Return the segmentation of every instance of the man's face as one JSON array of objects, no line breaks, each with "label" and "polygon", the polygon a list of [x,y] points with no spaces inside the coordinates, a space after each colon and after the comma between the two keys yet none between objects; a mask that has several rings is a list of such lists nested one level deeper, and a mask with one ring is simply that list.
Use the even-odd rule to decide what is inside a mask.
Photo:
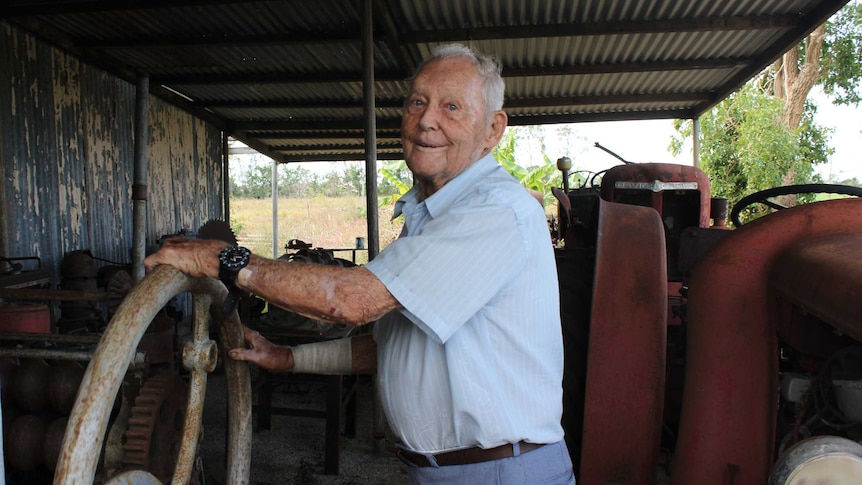
[{"label": "man's face", "polygon": [[489,120],[485,113],[480,76],[468,59],[458,57],[438,59],[427,63],[415,78],[406,102],[402,122],[402,141],[406,162],[420,187],[423,197],[429,196],[494,147],[501,137],[506,125],[506,114],[501,111],[494,112]]}]

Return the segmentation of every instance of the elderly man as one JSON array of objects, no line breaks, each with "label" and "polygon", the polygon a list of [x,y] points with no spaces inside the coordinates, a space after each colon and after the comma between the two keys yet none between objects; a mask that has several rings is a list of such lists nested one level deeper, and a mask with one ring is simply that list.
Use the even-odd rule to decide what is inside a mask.
[{"label": "elderly man", "polygon": [[535,199],[495,162],[491,153],[507,126],[507,115],[502,111],[504,86],[497,63],[461,45],[438,47],[414,75],[404,107],[402,133],[404,155],[416,185],[396,203],[395,215],[404,214],[403,234],[365,266],[350,268],[300,264],[262,258],[216,241],[169,240],[144,262],[147,269],[167,263],[193,276],[221,277],[229,288],[238,287],[292,311],[320,320],[357,325],[377,321],[371,335],[289,348],[273,345],[252,329],[246,329],[247,349],[231,349],[230,358],[249,361],[274,371],[332,374],[376,373],[382,406],[395,435],[399,438],[399,455],[408,465],[410,483],[483,484],[571,484],[575,481],[561,426],[563,356],[556,268],[544,212]]}]

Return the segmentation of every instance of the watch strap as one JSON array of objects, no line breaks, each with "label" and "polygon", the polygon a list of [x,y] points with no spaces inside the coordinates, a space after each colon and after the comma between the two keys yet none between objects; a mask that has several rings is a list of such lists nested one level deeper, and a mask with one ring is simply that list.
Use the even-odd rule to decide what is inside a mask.
[{"label": "watch strap", "polygon": [[[219,278],[225,285],[228,291],[223,307],[223,314],[231,314],[236,308],[238,302],[243,292],[236,285],[236,280],[238,272],[248,264],[251,253],[248,249],[238,246],[225,248],[219,255]],[[242,257],[238,260],[234,260],[230,258],[238,252]]]},{"label": "watch strap", "polygon": [[223,306],[222,313],[226,315],[233,313],[236,309],[238,303],[241,297],[242,292],[239,288],[234,285],[228,285],[228,293]]}]

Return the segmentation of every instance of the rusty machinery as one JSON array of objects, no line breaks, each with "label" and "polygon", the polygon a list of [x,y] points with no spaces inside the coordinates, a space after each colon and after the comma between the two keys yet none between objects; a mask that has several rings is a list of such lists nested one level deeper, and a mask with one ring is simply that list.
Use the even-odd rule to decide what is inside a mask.
[{"label": "rusty machinery", "polygon": [[[8,483],[163,483],[198,483],[203,475],[197,452],[207,373],[213,371],[219,358],[216,343],[210,339],[210,320],[216,320],[222,348],[242,345],[242,332],[237,314],[221,315],[226,289],[216,280],[189,278],[169,268],[159,268],[133,287],[122,271],[114,271],[99,284],[108,290],[99,293],[94,282],[69,283],[71,278],[92,277],[95,273],[75,254],[64,266],[64,285],[68,290],[0,290],[3,297],[59,298],[66,319],[60,318],[61,333],[48,331],[42,322],[50,318],[46,312],[28,312],[23,320],[20,311],[2,323],[7,326],[14,321],[37,321],[38,325],[13,326],[17,332],[0,331],[0,376]],[[228,382],[228,423],[227,462],[229,483],[248,483],[251,439],[251,389],[247,365],[225,358],[223,368]],[[178,336],[175,317],[164,311],[178,296],[191,296],[190,335]],[[94,302],[104,302],[112,318],[107,326],[98,325],[99,318],[93,314]],[[208,224],[201,231],[214,237],[225,237],[221,224]]]},{"label": "rusty machinery", "polygon": [[769,214],[745,225],[737,219],[744,207],[757,202],[778,210],[784,208],[772,198],[790,193],[829,192],[861,196],[861,188],[830,185],[782,187],[752,195],[733,207],[734,230],[726,225],[728,201],[710,198],[709,181],[701,170],[689,166],[626,163],[586,178],[577,187],[568,187],[570,160],[558,161],[567,183],[554,191],[558,199],[557,254],[566,359],[564,383],[564,426],[580,484],[629,483],[798,485],[809,483],[857,483],[862,471],[862,327],[859,322],[862,281],[862,199],[846,198],[804,204]]}]

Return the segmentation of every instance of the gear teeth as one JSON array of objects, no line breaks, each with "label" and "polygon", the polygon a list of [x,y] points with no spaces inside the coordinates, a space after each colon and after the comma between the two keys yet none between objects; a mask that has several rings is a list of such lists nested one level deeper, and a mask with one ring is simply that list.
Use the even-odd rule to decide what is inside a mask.
[{"label": "gear teeth", "polygon": [[198,230],[196,237],[200,239],[216,239],[224,241],[232,245],[236,245],[238,242],[237,237],[226,221],[219,219],[211,219],[204,223]]},{"label": "gear teeth", "polygon": [[150,452],[153,432],[158,416],[159,410],[167,397],[172,377],[165,375],[157,375],[150,378],[142,387],[139,394],[135,399],[135,403],[131,410],[127,429],[124,435],[125,441],[123,445],[124,452],[123,463],[132,466],[148,467],[150,463]]}]

